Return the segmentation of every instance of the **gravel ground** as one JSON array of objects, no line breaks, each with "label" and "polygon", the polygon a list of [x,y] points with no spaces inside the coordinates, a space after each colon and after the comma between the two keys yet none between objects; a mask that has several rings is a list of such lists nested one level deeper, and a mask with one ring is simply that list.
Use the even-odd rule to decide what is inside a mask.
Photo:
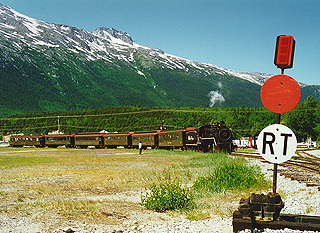
[{"label": "gravel ground", "polygon": [[[71,220],[68,222],[59,222],[59,219],[49,219],[43,222],[34,222],[32,217],[8,217],[5,212],[0,213],[0,232],[28,233],[47,232],[67,232],[69,233],[76,232],[87,233],[85,232],[106,233],[133,233],[137,232],[152,233],[198,233],[206,232],[232,233],[232,217],[223,218],[218,216],[213,216],[209,219],[198,221],[185,220],[183,216],[176,217],[170,216],[165,213],[158,213],[146,210],[142,210],[140,213],[135,212],[129,213],[125,216],[111,216],[122,220],[121,225],[92,225],[87,223]],[[285,206],[281,213],[300,214],[315,215],[320,216],[320,192],[315,187],[305,187],[307,186],[291,179],[278,176],[278,191],[285,203]],[[120,195],[108,196],[99,196],[95,198],[112,198],[120,200],[125,199],[137,204],[140,200],[140,194],[127,192]],[[251,161],[262,167],[263,171],[270,180],[272,180],[272,171],[273,165],[259,162]],[[284,230],[272,230],[266,229],[265,232],[281,232],[292,233],[307,232],[311,233],[313,231],[302,231],[286,229]],[[249,229],[241,233],[250,232]],[[320,155],[320,151],[315,152]],[[316,232],[320,233],[320,229]]]}]

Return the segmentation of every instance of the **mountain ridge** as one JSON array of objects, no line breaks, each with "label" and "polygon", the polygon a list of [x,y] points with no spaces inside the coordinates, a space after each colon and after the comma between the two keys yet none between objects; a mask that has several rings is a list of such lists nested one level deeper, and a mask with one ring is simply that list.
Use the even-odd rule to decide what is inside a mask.
[{"label": "mountain ridge", "polygon": [[[175,61],[180,60],[186,62],[188,62],[196,67],[203,65],[207,67],[211,66],[213,68],[226,73],[245,79],[245,75],[250,76],[250,72],[238,72],[226,69],[207,63],[200,63],[165,53],[162,50],[140,45],[136,43],[128,33],[111,28],[100,27],[90,33],[82,29],[78,29],[74,27],[65,25],[49,23],[31,18],[23,15],[17,12],[9,7],[4,5],[0,5],[2,13],[4,8],[7,15],[11,15],[17,21],[7,20],[5,26],[13,35],[15,30],[26,32],[26,36],[20,40],[30,45],[67,48],[71,51],[76,52],[82,51],[87,53],[88,59],[100,59],[98,58],[109,60],[108,53],[104,52],[109,48],[118,50],[125,49],[134,49],[139,50],[146,49],[159,54],[165,59],[169,57]],[[251,78],[248,79],[255,83],[261,84],[264,79],[271,76],[270,74],[254,73],[258,77],[257,81]],[[175,63],[173,61],[171,68],[184,68],[181,64]],[[123,59],[128,61],[128,57],[119,56],[118,59]],[[4,25],[2,21],[0,21],[0,25]],[[56,29],[53,34],[52,29]],[[8,22],[12,22],[11,26]],[[116,53],[111,55],[116,56]]]},{"label": "mountain ridge", "polygon": [[[0,58],[2,65],[0,85],[7,88],[0,94],[0,109],[4,115],[32,111],[68,111],[127,105],[142,105],[172,107],[190,106],[201,107],[224,106],[261,106],[259,94],[260,88],[264,81],[272,75],[259,73],[237,72],[206,63],[200,63],[168,54],[161,50],[137,44],[128,33],[111,28],[101,27],[91,32],[65,25],[49,23],[34,19],[19,13],[7,6],[0,4]],[[311,92],[319,96],[318,88],[314,87]]]}]

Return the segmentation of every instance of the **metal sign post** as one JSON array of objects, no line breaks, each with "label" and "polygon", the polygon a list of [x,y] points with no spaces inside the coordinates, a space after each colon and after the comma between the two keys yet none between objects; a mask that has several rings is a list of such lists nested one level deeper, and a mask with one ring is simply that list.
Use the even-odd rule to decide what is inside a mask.
[{"label": "metal sign post", "polygon": [[246,229],[251,229],[252,232],[259,231],[265,228],[280,229],[288,228],[306,230],[320,229],[320,224],[312,224],[319,221],[318,217],[311,217],[309,222],[296,222],[299,216],[290,215],[290,220],[286,218],[288,215],[281,215],[280,212],[284,205],[283,201],[277,192],[277,176],[278,164],[282,163],[290,159],[295,153],[297,146],[297,140],[293,131],[289,128],[280,124],[281,114],[293,110],[300,100],[300,85],[292,78],[283,74],[285,69],[292,68],[293,60],[294,46],[295,42],[293,36],[278,36],[277,41],[276,53],[274,63],[280,69],[282,74],[271,77],[263,84],[260,94],[262,102],[267,109],[273,112],[277,113],[277,123],[266,127],[261,131],[258,137],[257,144],[258,150],[261,156],[269,162],[274,163],[273,178],[273,193],[263,194],[253,194],[247,199],[241,199],[239,209],[233,213],[233,232],[237,232]]},{"label": "metal sign post", "polygon": [[[268,110],[277,113],[277,126],[276,130],[280,131],[281,114],[290,111],[297,106],[300,100],[301,93],[300,86],[293,78],[284,74],[284,70],[293,66],[293,61],[295,45],[294,37],[289,35],[282,35],[277,37],[274,64],[281,69],[281,74],[270,77],[263,85],[260,93],[261,101]],[[265,132],[266,128],[259,134],[260,139],[260,147],[265,148],[269,144],[271,153],[277,161],[270,161],[274,163],[273,178],[273,193],[276,193],[277,187],[277,172],[279,161],[284,161],[277,158],[287,154],[281,154],[281,151],[277,151],[276,157],[273,149],[273,142],[277,140],[274,132]],[[283,133],[284,139],[282,146],[284,153],[284,148],[287,149],[290,134]],[[267,141],[267,135],[272,136],[271,141]],[[266,151],[262,150],[260,154],[264,156]],[[263,131],[264,133],[260,138],[260,135]],[[296,141],[296,136],[292,133]],[[258,143],[258,150],[259,148],[259,141]],[[288,155],[285,159],[290,157]],[[271,159],[267,157],[266,160]],[[296,148],[296,146],[292,145]]]},{"label": "metal sign post", "polygon": [[[276,192],[277,190],[277,177],[278,163],[274,163],[273,174],[273,178],[272,189],[273,193],[278,193]],[[281,120],[281,115],[279,112],[277,115],[277,124],[280,124]],[[282,68],[282,73],[284,73],[284,71]]]}]

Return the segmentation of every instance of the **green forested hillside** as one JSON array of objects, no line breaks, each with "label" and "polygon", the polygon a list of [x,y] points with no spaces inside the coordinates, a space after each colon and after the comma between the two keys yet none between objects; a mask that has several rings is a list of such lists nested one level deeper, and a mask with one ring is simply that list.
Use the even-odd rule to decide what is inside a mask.
[{"label": "green forested hillside", "polygon": [[[170,108],[131,106],[132,107],[110,107],[97,110],[74,112],[37,113],[17,115],[7,118],[0,119],[0,129],[3,135],[16,133],[33,134],[46,134],[59,128],[66,134],[84,132],[95,132],[105,130],[111,132],[139,131],[156,130],[163,128],[172,129],[190,127],[197,127],[207,123],[211,123],[221,121],[225,121],[228,127],[232,129],[235,138],[254,135],[270,124],[276,123],[276,114],[264,108],[232,107],[192,108],[188,107],[174,108]],[[282,114],[281,123],[287,125],[296,133],[299,140],[303,140],[309,137],[320,139],[320,102],[315,100],[310,96],[307,100],[299,104],[295,109],[288,113]]]},{"label": "green forested hillside", "polygon": [[188,71],[181,69],[158,68],[157,66],[147,68],[140,65],[145,61],[138,61],[135,65],[139,67],[139,71],[132,65],[117,61],[113,63],[103,60],[97,60],[91,61],[85,60],[79,55],[62,51],[58,48],[49,48],[43,53],[26,47],[20,54],[14,54],[0,48],[0,61],[2,65],[0,72],[0,117],[9,116],[16,113],[37,112],[76,111],[87,109],[97,109],[110,106],[126,106],[130,105],[172,107],[210,107],[210,98],[208,94],[212,91],[217,91],[224,96],[224,102],[217,102],[214,106],[262,106],[259,97],[260,86],[234,76],[213,74],[207,75],[201,74],[192,66],[188,67]]},{"label": "green forested hillside", "polygon": [[26,51],[22,51],[23,57],[14,54],[0,53],[0,59],[2,66],[0,70],[0,84],[1,88],[0,97],[0,116],[8,116],[15,113],[36,112],[73,111],[88,109],[94,109],[111,106],[133,105],[137,104],[153,106],[162,104],[162,102],[154,91],[150,84],[143,79],[145,78],[130,69],[108,64],[105,60],[91,61],[86,61],[74,54],[69,54],[63,53],[56,49],[42,53],[26,48]]},{"label": "green forested hillside", "polygon": [[[145,67],[145,60],[137,60],[135,66],[119,61],[113,63],[105,60],[99,60],[89,61],[74,53],[67,53],[56,48],[46,49],[43,53],[26,47],[20,54],[11,53],[5,50],[0,49],[0,62],[2,66],[0,70],[0,117],[6,117],[14,114],[30,112],[36,112],[77,111],[85,109],[98,109],[113,106],[136,106],[187,107],[208,107],[214,104],[209,92],[214,92],[223,97],[223,101],[216,101],[213,106],[220,106],[235,107],[239,106],[252,107],[258,107],[262,106],[260,99],[260,86],[245,80],[226,74],[206,74],[185,63],[185,69],[177,69],[161,68],[157,66]],[[302,99],[306,99],[308,93],[313,93],[315,97],[319,98],[317,87],[307,86],[302,89]]]}]

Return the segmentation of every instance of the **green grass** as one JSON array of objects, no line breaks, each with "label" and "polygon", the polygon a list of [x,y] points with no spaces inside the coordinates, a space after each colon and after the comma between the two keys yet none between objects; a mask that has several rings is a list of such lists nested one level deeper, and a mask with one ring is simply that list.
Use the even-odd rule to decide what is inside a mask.
[{"label": "green grass", "polygon": [[53,163],[57,161],[57,159],[48,157],[36,157],[32,155],[28,155],[10,156],[2,156],[1,154],[0,159],[0,167],[16,167],[29,166],[33,166],[47,164]]},{"label": "green grass", "polygon": [[196,156],[190,159],[190,161],[184,165],[185,167],[206,168],[211,168],[216,166],[221,163],[227,163],[232,161],[235,160],[227,155],[227,154],[218,152],[218,153],[211,154],[213,153],[202,153],[196,154]]},{"label": "green grass", "polygon": [[[3,203],[0,207],[0,212],[5,212],[14,216],[27,213],[31,215],[37,212],[43,212],[43,218],[47,218],[57,212],[61,213],[60,217],[76,216],[80,219],[91,219],[90,221],[98,221],[102,215],[103,221],[114,222],[115,218],[108,218],[109,214],[118,213],[122,215],[131,211],[141,211],[141,205],[149,209],[160,212],[166,211],[176,214],[185,214],[186,218],[194,220],[209,218],[211,214],[230,216],[237,207],[240,199],[249,196],[249,192],[257,192],[267,189],[269,185],[261,186],[264,182],[258,168],[247,167],[245,159],[239,158],[233,158],[226,154],[220,153],[208,154],[192,151],[145,150],[140,156],[138,150],[124,149],[109,149],[93,150],[69,149],[59,148],[55,149],[41,148],[0,148],[0,174],[2,178],[0,182],[1,196]],[[138,198],[138,202],[128,202],[105,200],[87,200],[86,197],[105,196],[117,194],[121,195],[128,191],[133,192]],[[64,206],[62,211],[60,206]]]},{"label": "green grass", "polygon": [[[189,210],[205,205],[200,199],[218,194],[224,194],[227,192],[236,192],[255,189],[260,190],[268,187],[263,175],[258,167],[248,166],[245,159],[241,158],[233,158],[224,153],[209,153],[205,154],[196,152],[187,152],[181,151],[176,153],[188,155],[191,153],[195,156],[190,158],[184,163],[179,166],[175,166],[170,169],[166,169],[161,173],[157,173],[157,177],[154,177],[155,182],[149,188],[150,191],[143,194],[141,200],[141,204],[149,209],[161,212],[168,210]],[[198,216],[208,216],[200,211],[189,214],[191,220]],[[171,153],[163,151],[162,153]]]},{"label": "green grass", "polygon": [[149,209],[159,212],[163,212],[169,210],[186,210],[195,208],[194,196],[189,188],[182,188],[180,182],[165,182],[167,183],[153,184],[150,189],[151,190],[142,194],[141,201],[141,205]]},{"label": "green grass", "polygon": [[224,193],[227,191],[240,191],[253,188],[260,189],[266,187],[266,181],[263,175],[258,167],[254,166],[249,166],[244,158],[235,158],[231,157],[224,153],[218,153],[212,154],[208,153],[203,156],[199,156],[192,158],[192,163],[188,166],[202,167],[201,173],[194,182],[193,188],[198,192],[207,193]]},{"label": "green grass", "polygon": [[215,193],[224,193],[227,191],[239,191],[247,189],[254,187],[263,187],[266,183],[263,176],[256,167],[248,166],[237,161],[234,161],[229,163],[223,164],[218,164],[216,168],[211,172],[208,175],[199,177],[195,182],[193,187],[200,192]]}]

